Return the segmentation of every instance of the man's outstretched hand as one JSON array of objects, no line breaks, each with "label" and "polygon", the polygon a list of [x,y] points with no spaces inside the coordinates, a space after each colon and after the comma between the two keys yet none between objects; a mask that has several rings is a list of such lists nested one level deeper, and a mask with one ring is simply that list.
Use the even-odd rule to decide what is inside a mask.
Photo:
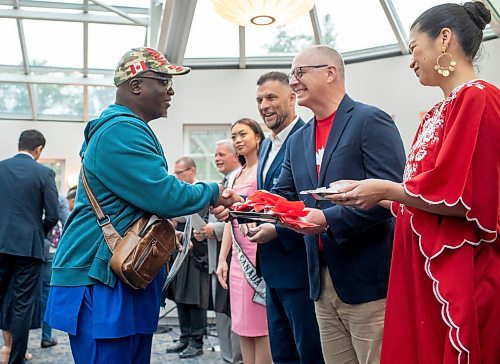
[{"label": "man's outstretched hand", "polygon": [[214,215],[219,221],[226,221],[229,217],[229,209],[234,203],[239,202],[244,202],[244,199],[240,196],[234,191],[230,189],[225,189],[221,186],[219,186],[220,189],[219,198],[216,205],[210,209],[210,213]]}]

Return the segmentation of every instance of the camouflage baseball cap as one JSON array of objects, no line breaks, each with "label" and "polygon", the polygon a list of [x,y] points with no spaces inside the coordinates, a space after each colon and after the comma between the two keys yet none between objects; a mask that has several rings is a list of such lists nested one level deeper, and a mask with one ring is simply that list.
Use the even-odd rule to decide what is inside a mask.
[{"label": "camouflage baseball cap", "polygon": [[159,52],[153,48],[143,47],[138,48],[134,48],[124,54],[116,68],[114,76],[114,83],[117,87],[126,81],[144,72],[149,71],[172,75],[181,75],[186,74],[190,71],[189,67],[180,66],[172,64]]}]

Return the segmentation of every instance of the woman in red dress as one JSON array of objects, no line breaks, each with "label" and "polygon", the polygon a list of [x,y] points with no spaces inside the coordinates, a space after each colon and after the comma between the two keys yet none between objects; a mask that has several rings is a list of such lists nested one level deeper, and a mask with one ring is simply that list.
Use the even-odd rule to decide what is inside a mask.
[{"label": "woman in red dress", "polygon": [[381,361],[385,363],[470,363],[500,363],[500,248],[498,242],[499,223],[500,125],[500,92],[497,87],[482,80],[478,80],[472,64],[482,40],[482,31],[491,19],[490,13],[481,2],[468,2],[463,5],[447,4],[436,6],[423,13],[411,27],[409,48],[412,54],[410,65],[422,85],[441,87],[445,98],[429,111],[420,125],[409,153],[402,184],[381,180],[354,181],[339,194],[329,196],[334,203],[367,209],[377,203],[390,208],[397,219],[389,284]]}]

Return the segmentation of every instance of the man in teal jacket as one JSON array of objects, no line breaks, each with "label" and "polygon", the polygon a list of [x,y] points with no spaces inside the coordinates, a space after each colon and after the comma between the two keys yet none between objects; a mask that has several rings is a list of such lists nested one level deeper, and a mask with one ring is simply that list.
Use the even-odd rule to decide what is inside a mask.
[{"label": "man in teal jacket", "polygon": [[[123,56],[116,68],[114,82],[117,87],[116,102],[105,110],[98,119],[90,121],[85,129],[81,155],[88,182],[96,198],[118,232],[123,235],[130,226],[146,212],[166,218],[188,215],[208,206],[232,203],[220,197],[221,187],[213,183],[186,184],[168,173],[167,163],[160,144],[154,133],[147,123],[151,120],[166,116],[173,95],[172,76],[189,73],[189,68],[170,64],[162,54],[152,48],[134,48]],[[75,363],[135,363],[150,363],[152,335],[157,325],[162,287],[166,273],[162,270],[146,289],[134,290],[121,282],[110,269],[111,254],[82,186],[80,178],[75,207],[67,222],[54,260],[50,294],[45,319],[53,327],[68,333]]]}]

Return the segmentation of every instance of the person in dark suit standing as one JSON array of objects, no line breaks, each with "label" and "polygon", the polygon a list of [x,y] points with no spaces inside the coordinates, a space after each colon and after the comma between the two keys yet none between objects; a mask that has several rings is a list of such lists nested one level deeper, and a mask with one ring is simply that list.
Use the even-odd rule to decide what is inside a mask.
[{"label": "person in dark suit standing", "polygon": [[55,182],[55,173],[49,168],[37,163],[46,142],[44,137],[38,130],[26,130],[21,133],[18,146],[19,153],[13,157],[0,162],[0,307],[4,304],[4,300],[9,287],[13,290],[13,296],[10,328],[12,332],[12,347],[8,364],[23,363],[28,341],[29,330],[33,313],[34,301],[40,297],[38,292],[41,269],[44,257],[44,238],[59,219],[58,194]]},{"label": "person in dark suit standing", "polygon": [[[250,240],[258,243],[258,262],[266,284],[266,308],[272,356],[275,363],[305,363],[318,364],[323,363],[318,327],[315,316],[314,303],[309,297],[306,250],[303,236],[295,231],[276,225],[266,223],[250,229]],[[271,131],[271,136],[263,141],[259,156],[257,175],[257,188],[271,191],[278,179],[284,159],[286,145],[292,135],[306,124],[295,112],[296,96],[289,84],[287,75],[281,72],[269,72],[258,78],[256,99],[259,112],[265,124]]]},{"label": "person in dark suit standing", "polygon": [[[207,322],[207,310],[209,306],[209,298],[210,280],[208,270],[208,254],[206,238],[195,234],[194,230],[190,243],[189,252],[172,283],[168,297],[176,303],[179,322],[180,334],[179,340],[174,344],[166,349],[166,353],[179,353],[179,359],[192,358],[203,354],[203,336],[206,332]],[[190,157],[182,157],[174,163],[174,174],[181,181],[191,184],[197,183],[195,161]],[[196,212],[204,221],[208,221],[208,206]],[[182,217],[177,220],[176,231],[184,231],[186,219]]]},{"label": "person in dark suit standing", "polygon": [[344,62],[338,52],[327,46],[313,46],[302,51],[294,58],[289,76],[290,85],[297,94],[298,104],[309,108],[314,114],[314,118],[304,127],[290,137],[281,174],[273,191],[291,200],[302,199],[310,211],[306,219],[317,224],[317,228],[306,228],[299,231],[305,233],[311,298],[315,301],[316,316],[318,321],[324,358],[327,363],[351,362],[368,363],[379,363],[394,229],[394,220],[390,212],[382,207],[360,210],[336,205],[328,201],[315,200],[311,195],[303,195],[298,192],[328,186],[332,182],[342,179],[354,179],[379,178],[401,182],[405,158],[403,145],[399,132],[390,116],[376,107],[357,102],[350,98],[345,92]]}]

